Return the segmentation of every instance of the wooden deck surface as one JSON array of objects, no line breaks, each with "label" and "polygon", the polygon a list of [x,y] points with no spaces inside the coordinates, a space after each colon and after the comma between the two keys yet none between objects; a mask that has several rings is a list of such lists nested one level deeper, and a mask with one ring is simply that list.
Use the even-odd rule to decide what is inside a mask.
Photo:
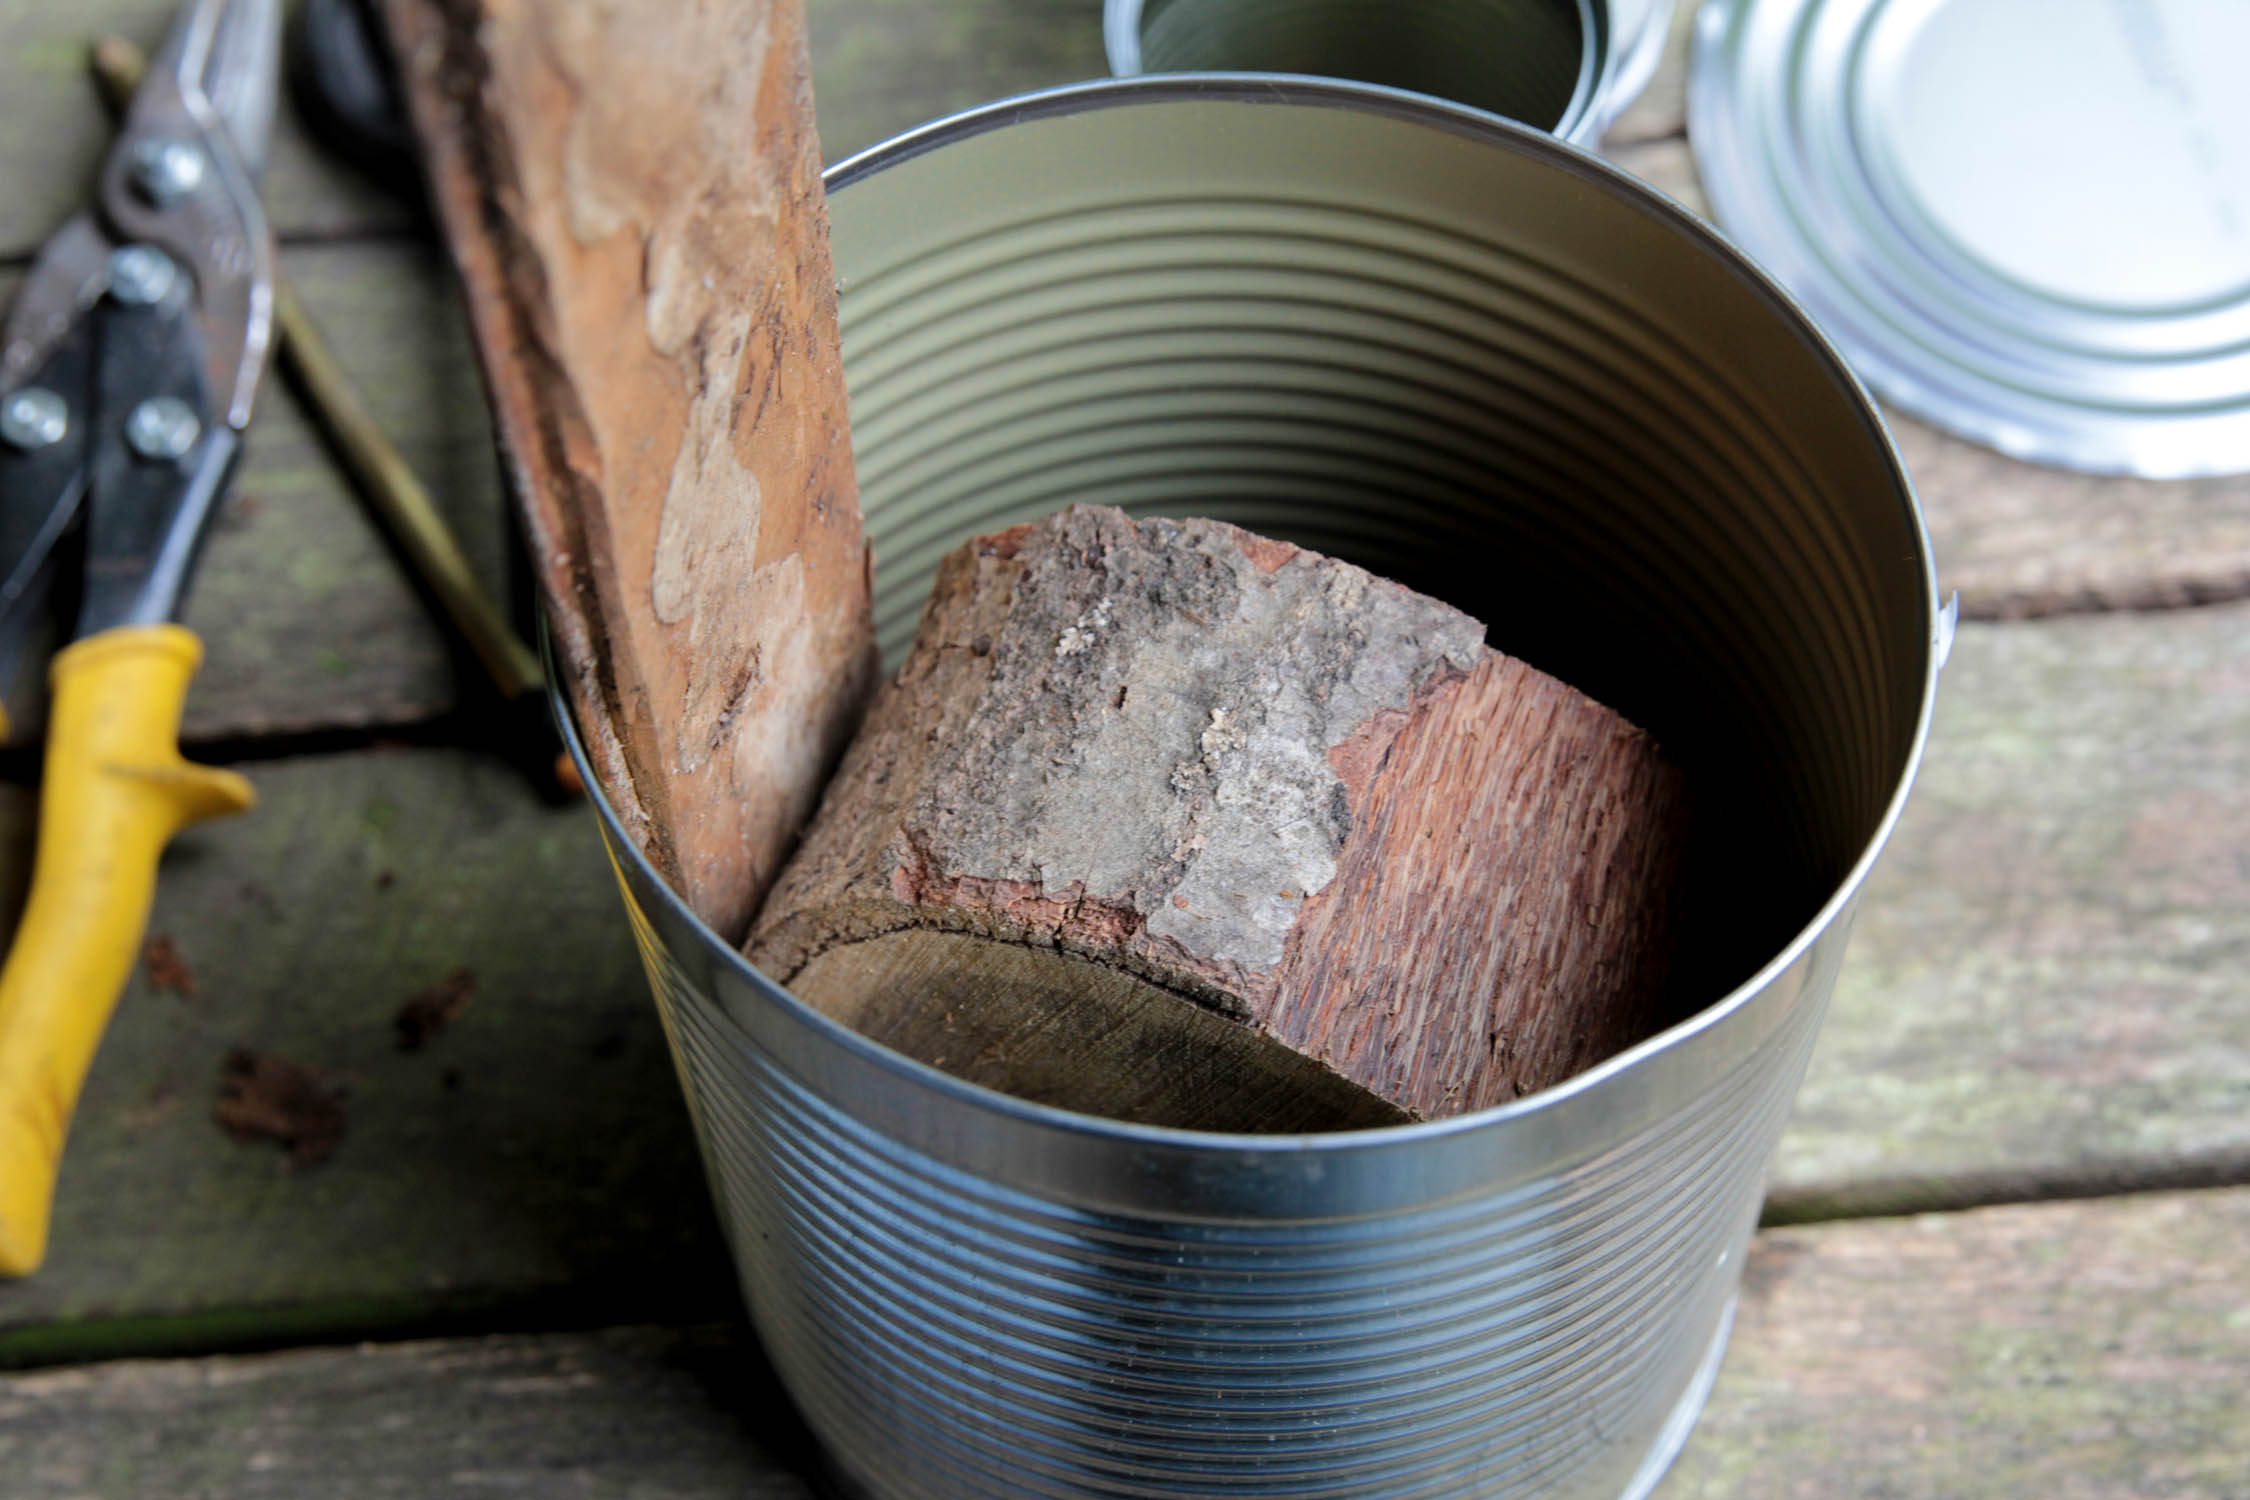
[{"label": "wooden deck surface", "polygon": [[[238,760],[264,799],[254,815],[191,832],[166,860],[153,923],[186,968],[136,975],[95,1066],[64,1167],[50,1267],[0,1291],[1,1496],[810,1496],[817,1462],[744,1333],[677,1092],[588,811],[546,806],[466,729],[463,674],[284,385],[261,413],[236,501],[207,549],[189,618],[212,647],[190,707],[190,737]],[[2015,463],[1901,419],[1895,426],[1965,615],[1916,798],[1869,890],[1847,966],[1775,1172],[1727,1367],[1664,1496],[2158,1496],[2242,1500],[2250,1470],[2250,655],[2250,477],[2167,484],[2089,478]],[[291,276],[497,590],[510,582],[489,434],[452,295],[417,214],[285,125],[266,192]],[[1102,70],[1096,0],[810,0],[822,131],[832,160],[934,114]],[[83,76],[83,43],[102,29],[154,40],[165,0],[31,0],[0,10],[0,295],[86,186],[106,130]],[[221,1057],[242,1046],[316,1065],[344,1088],[348,1128],[332,1159],[307,1168],[212,1124]],[[1612,137],[1619,162],[1696,207],[1683,121],[1684,18],[1665,71]],[[400,1051],[394,1020],[408,997],[461,970],[475,983],[467,1009],[419,1051]],[[0,899],[21,896],[35,792],[0,786]]]}]

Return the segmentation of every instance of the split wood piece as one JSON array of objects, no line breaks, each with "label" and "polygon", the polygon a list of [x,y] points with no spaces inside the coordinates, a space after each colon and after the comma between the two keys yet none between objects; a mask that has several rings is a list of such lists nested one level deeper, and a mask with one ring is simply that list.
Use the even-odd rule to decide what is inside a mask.
[{"label": "split wood piece", "polygon": [[512,489],[527,526],[563,676],[602,786],[640,846],[714,929],[737,941],[847,738],[873,671],[868,568],[852,466],[800,0],[748,0],[726,5],[584,6],[557,0],[386,0],[387,18],[436,201],[460,272]]},{"label": "split wood piece", "polygon": [[944,560],[911,657],[876,703],[754,928],[747,956],[812,1005],[905,1053],[996,1089],[1092,1113],[1200,1129],[1287,1131],[1361,1127],[1483,1108],[1559,1082],[1641,1038],[1652,1026],[1664,963],[1664,907],[1681,835],[1681,784],[1646,735],[1573,689],[1483,646],[1482,626],[1453,609],[1338,561],[1211,521],[1135,521],[1114,510],[1084,507],[967,544]]}]

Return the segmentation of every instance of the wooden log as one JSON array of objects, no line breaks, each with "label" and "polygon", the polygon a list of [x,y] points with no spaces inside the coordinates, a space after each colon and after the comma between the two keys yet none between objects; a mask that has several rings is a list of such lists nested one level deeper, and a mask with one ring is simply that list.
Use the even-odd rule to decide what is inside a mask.
[{"label": "wooden log", "polygon": [[868,571],[851,462],[800,0],[605,8],[548,0],[387,0],[387,14],[435,196],[460,273],[515,496],[526,520],[559,660],[598,774],[630,831],[699,914],[737,939],[847,736],[872,671]]},{"label": "wooden log", "polygon": [[944,562],[912,656],[878,702],[753,930],[748,956],[811,1003],[909,1054],[1009,1092],[1130,1119],[1239,1131],[1341,1128],[1482,1108],[1567,1078],[1646,1033],[1662,971],[1664,899],[1678,841],[1681,788],[1647,736],[1580,693],[1484,646],[1482,626],[1455,610],[1338,561],[1210,521],[1142,521],[1083,506],[961,547]]}]

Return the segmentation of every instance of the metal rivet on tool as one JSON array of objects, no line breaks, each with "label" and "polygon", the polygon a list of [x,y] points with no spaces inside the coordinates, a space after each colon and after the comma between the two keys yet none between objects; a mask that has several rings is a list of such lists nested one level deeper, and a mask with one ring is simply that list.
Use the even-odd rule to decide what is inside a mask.
[{"label": "metal rivet on tool", "polygon": [[159,302],[169,293],[177,278],[177,266],[164,252],[151,245],[130,245],[118,249],[111,255],[109,291],[118,301],[129,306],[149,306]]},{"label": "metal rivet on tool", "polygon": [[185,401],[169,396],[151,398],[140,403],[128,416],[125,427],[126,442],[137,455],[150,460],[175,460],[185,455],[194,445],[201,432],[200,422],[193,409]]},{"label": "metal rivet on tool", "polygon": [[33,386],[19,389],[0,403],[0,440],[20,450],[31,451],[47,447],[61,440],[70,428],[68,407],[62,397],[47,388]]},{"label": "metal rivet on tool", "polygon": [[204,153],[192,142],[176,139],[155,139],[137,143],[132,155],[132,167],[135,184],[153,202],[160,206],[168,205],[192,194],[202,185],[208,168]]}]

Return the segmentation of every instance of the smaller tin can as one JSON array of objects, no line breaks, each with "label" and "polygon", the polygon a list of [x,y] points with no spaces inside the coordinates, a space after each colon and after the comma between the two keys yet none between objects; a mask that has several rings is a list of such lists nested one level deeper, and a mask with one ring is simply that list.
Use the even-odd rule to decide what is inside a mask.
[{"label": "smaller tin can", "polygon": [[1172,72],[1248,71],[1336,77],[1412,90],[1500,115],[1580,144],[1592,143],[1650,80],[1669,31],[1674,0],[1433,0],[1408,6],[1376,0],[1105,0],[1105,45],[1112,73],[1119,77]]}]

